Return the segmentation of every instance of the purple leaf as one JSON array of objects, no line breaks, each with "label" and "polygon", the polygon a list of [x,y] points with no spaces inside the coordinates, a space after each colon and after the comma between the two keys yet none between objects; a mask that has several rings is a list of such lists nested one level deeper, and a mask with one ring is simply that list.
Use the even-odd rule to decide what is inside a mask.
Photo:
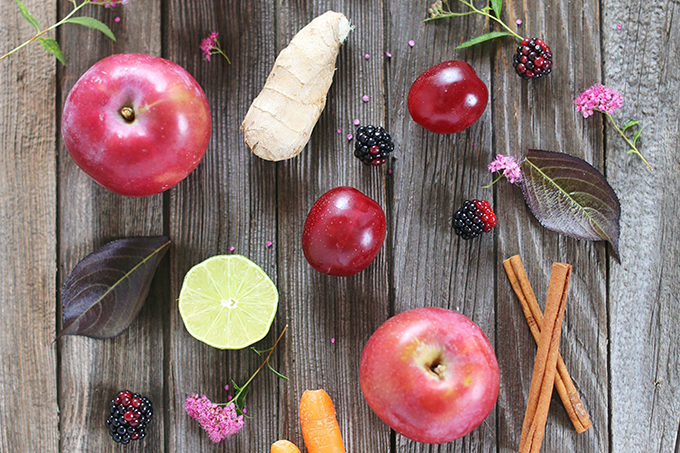
[{"label": "purple leaf", "polygon": [[618,255],[620,209],[619,200],[611,187],[601,173],[582,159],[563,153],[539,150],[529,150],[525,159],[521,164],[523,176],[522,188],[526,202],[534,215],[545,228],[579,239],[592,240],[605,240],[610,243],[614,251]]},{"label": "purple leaf", "polygon": [[110,338],[118,335],[128,328],[141,309],[147,297],[155,273],[170,244],[168,237],[140,237],[117,240],[109,243],[86,257],[78,263],[65,282],[62,292],[63,318],[63,328],[57,338],[63,335],[81,335],[97,338]]}]

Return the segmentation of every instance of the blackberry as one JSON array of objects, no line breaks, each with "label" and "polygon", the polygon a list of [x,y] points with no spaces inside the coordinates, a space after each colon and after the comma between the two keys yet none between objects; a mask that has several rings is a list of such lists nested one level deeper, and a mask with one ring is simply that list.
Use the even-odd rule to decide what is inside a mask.
[{"label": "blackberry", "polygon": [[383,127],[370,126],[362,126],[357,129],[354,155],[361,160],[365,165],[378,166],[386,163],[390,153],[394,150],[394,145],[390,136]]},{"label": "blackberry", "polygon": [[454,216],[453,225],[455,233],[463,239],[466,240],[476,237],[483,233],[489,232],[492,228],[496,226],[496,217],[488,201],[482,200],[466,200],[462,208],[457,211]]},{"label": "blackberry", "polygon": [[120,392],[111,400],[109,408],[110,414],[105,423],[113,440],[118,443],[127,444],[131,441],[144,438],[146,434],[146,428],[153,418],[153,409],[152,404],[149,399],[139,394],[125,390]]},{"label": "blackberry", "polygon": [[518,75],[527,80],[536,79],[548,74],[550,74],[552,66],[552,52],[542,39],[538,38],[524,38],[513,59],[513,65]]}]

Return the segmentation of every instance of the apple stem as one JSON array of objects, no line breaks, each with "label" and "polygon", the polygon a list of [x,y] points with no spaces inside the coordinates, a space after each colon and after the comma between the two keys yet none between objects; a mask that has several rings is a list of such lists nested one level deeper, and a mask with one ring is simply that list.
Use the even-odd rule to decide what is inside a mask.
[{"label": "apple stem", "polygon": [[130,107],[125,106],[127,107],[123,107],[120,111],[121,116],[128,122],[133,122],[135,119],[135,114],[134,110]]}]

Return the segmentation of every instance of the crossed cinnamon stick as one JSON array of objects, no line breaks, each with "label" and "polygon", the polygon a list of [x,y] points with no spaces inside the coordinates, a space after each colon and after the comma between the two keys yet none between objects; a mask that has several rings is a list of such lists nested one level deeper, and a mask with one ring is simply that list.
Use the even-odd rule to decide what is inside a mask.
[{"label": "crossed cinnamon stick", "polygon": [[560,263],[553,264],[547,300],[545,318],[541,311],[520,258],[516,255],[504,261],[503,264],[511,284],[519,300],[531,331],[538,345],[538,349],[519,449],[520,453],[539,452],[541,445],[554,385],[577,432],[583,432],[593,426],[558,350],[561,328],[571,271],[571,265]]}]

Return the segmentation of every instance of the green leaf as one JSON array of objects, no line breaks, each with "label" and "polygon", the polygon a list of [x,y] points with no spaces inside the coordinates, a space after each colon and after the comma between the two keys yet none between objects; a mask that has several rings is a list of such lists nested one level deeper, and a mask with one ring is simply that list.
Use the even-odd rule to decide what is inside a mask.
[{"label": "green leaf", "polygon": [[63,22],[68,23],[72,23],[81,25],[98,30],[114,41],[117,41],[114,35],[108,26],[96,19],[90,17],[80,16],[78,17],[73,17]]},{"label": "green leaf", "polygon": [[270,361],[267,361],[267,365],[270,370],[278,377],[281,379],[288,381],[289,379],[288,377],[282,374],[273,368],[269,362]]},{"label": "green leaf", "polygon": [[640,122],[637,120],[630,120],[632,121],[628,121],[621,129],[623,133],[624,132],[629,128],[633,126],[638,124]]},{"label": "green leaf", "polygon": [[640,128],[636,133],[633,138],[633,144],[635,145],[637,140],[639,137],[643,129],[644,128]]},{"label": "green leaf", "polygon": [[611,245],[618,256],[619,226],[621,209],[619,201],[614,191],[600,172],[582,159],[563,153],[539,150],[529,150],[525,159],[521,165],[523,177],[522,188],[527,205],[544,228],[579,239],[590,240],[607,240]]},{"label": "green leaf", "polygon": [[508,32],[501,32],[495,31],[484,34],[465,42],[455,48],[460,49],[468,47],[490,40],[500,37],[505,36],[512,36],[512,34]]},{"label": "green leaf", "polygon": [[40,26],[38,22],[35,18],[28,10],[26,6],[19,0],[15,0],[20,10],[21,15],[39,32],[41,31]]},{"label": "green leaf", "polygon": [[57,41],[52,38],[38,38],[39,41],[45,49],[51,53],[65,66],[65,59]]},{"label": "green leaf", "polygon": [[502,6],[502,0],[490,0],[491,4],[492,7],[497,18],[501,18],[500,17]]}]

